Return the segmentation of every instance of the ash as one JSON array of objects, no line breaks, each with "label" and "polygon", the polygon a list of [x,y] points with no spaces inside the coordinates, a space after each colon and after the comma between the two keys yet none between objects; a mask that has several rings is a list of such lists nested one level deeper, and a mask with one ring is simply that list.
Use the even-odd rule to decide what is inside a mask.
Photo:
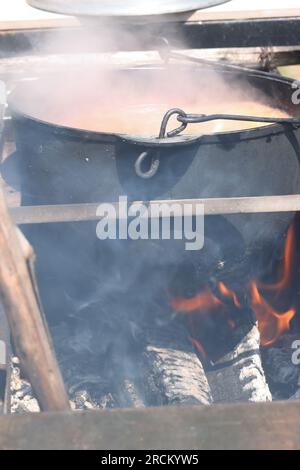
[{"label": "ash", "polygon": [[[126,374],[119,356],[125,351],[107,350],[99,349],[99,332],[87,322],[79,322],[70,334],[69,324],[62,323],[51,330],[58,359],[70,399],[70,406],[74,410],[110,409],[124,407],[141,407],[151,405],[144,398],[138,383],[134,379],[131,368],[126,367]],[[253,341],[258,344],[259,339],[258,330],[254,327],[230,355],[231,362],[226,355],[219,365],[232,363],[233,367],[219,367],[215,373],[210,371],[203,371],[201,363],[197,360],[194,352],[190,352],[193,356],[193,360],[197,366],[191,373],[194,378],[194,371],[206,373],[214,402],[285,400],[300,400],[300,365],[294,365],[291,360],[291,344],[296,338],[290,334],[283,335],[278,342],[266,348],[261,348],[261,359]],[[12,361],[11,386],[11,412],[17,414],[40,412],[39,405],[29,382],[22,375],[18,358],[14,357]],[[252,349],[256,351],[252,358],[240,359],[239,354]],[[175,393],[180,395],[182,387],[173,384],[170,390],[171,395]],[[147,376],[152,374],[151,367],[147,364]],[[201,393],[206,379],[203,374],[201,386]],[[177,404],[188,404],[185,399],[180,403],[180,396]],[[143,351],[138,351],[137,357],[143,356]],[[159,404],[173,404],[165,401]],[[232,393],[235,386],[236,396]],[[221,383],[218,378],[221,373]],[[240,376],[243,380],[239,382]],[[174,377],[178,377],[177,372]]]},{"label": "ash", "polygon": [[272,394],[273,400],[300,399],[300,365],[293,364],[292,357],[292,345],[295,340],[299,340],[299,337],[289,334],[285,334],[274,344],[262,349],[262,359],[263,365]]},{"label": "ash", "polygon": [[18,358],[14,357],[12,358],[11,385],[11,413],[20,414],[28,413],[39,412],[40,410],[38,402],[34,396],[30,383],[21,377],[21,371],[19,366],[19,362]]},{"label": "ash", "polygon": [[[18,366],[18,359],[13,357],[13,362],[11,378],[11,414],[23,414],[40,412],[40,407],[29,382],[21,376],[20,368]],[[101,408],[113,407],[112,398],[108,396],[99,404],[93,401],[88,391],[86,390],[82,390],[75,393],[73,398],[70,402],[71,409],[76,410],[87,410]]]},{"label": "ash", "polygon": [[[41,411],[37,399],[36,399],[30,383],[22,376],[18,358],[13,356],[12,360],[11,381],[11,414],[17,414],[36,413]],[[86,388],[73,392],[73,397],[70,401],[71,410],[87,410],[101,408],[113,408],[114,404],[112,396],[108,394],[108,395],[104,397],[98,402],[94,401],[91,397],[90,393]]]}]

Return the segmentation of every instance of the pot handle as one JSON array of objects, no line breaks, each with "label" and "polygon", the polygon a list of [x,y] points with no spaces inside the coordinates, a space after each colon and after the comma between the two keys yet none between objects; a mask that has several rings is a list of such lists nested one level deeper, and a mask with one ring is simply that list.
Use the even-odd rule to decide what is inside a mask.
[{"label": "pot handle", "polygon": [[[251,116],[224,114],[214,114],[210,115],[202,114],[187,114],[184,110],[177,108],[169,110],[164,116],[162,121],[159,135],[159,139],[164,139],[176,137],[183,131],[184,131],[189,124],[206,122],[214,120],[230,120],[250,122],[256,122],[272,124],[285,124],[300,126],[300,117],[294,117],[284,118]],[[145,179],[152,178],[157,173],[160,162],[160,154],[158,150],[152,157],[150,168],[148,171],[144,172],[141,167],[146,158],[149,156],[149,152],[143,152],[138,158],[135,163],[135,171],[138,176]],[[177,115],[177,121],[182,125],[168,132],[167,131],[167,127],[170,119],[173,115]]]},{"label": "pot handle", "polygon": [[[279,124],[300,125],[300,117],[277,118],[275,117],[248,116],[244,115],[220,114],[213,114],[209,115],[203,114],[188,114],[181,110],[177,110],[177,119],[186,128],[188,124],[202,123],[214,120],[229,120],[251,122],[256,122],[274,124]],[[167,133],[165,137],[173,137],[182,131],[178,128],[174,130]]]},{"label": "pot handle", "polygon": [[[146,172],[142,170],[142,165],[147,157],[149,156],[149,152],[145,151],[146,152],[141,153],[137,159],[134,166],[136,174],[140,177],[144,179],[149,179],[153,177],[157,173],[160,163],[160,153],[161,152],[157,151],[152,155],[150,168]],[[164,116],[162,121],[158,138],[161,139],[165,138],[167,126],[170,118],[176,114],[178,119],[179,116],[185,117],[186,113],[179,108],[175,108],[169,110]],[[187,127],[188,123],[181,123],[181,125],[174,130],[168,133],[167,137],[172,137],[177,135],[183,131]]]}]

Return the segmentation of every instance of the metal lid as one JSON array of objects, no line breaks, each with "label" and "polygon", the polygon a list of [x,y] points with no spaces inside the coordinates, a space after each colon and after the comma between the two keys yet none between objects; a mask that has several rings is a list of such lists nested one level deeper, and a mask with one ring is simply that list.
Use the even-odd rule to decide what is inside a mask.
[{"label": "metal lid", "polygon": [[55,13],[64,14],[75,16],[93,16],[116,17],[135,17],[170,14],[182,13],[194,11],[200,9],[206,8],[228,2],[230,0],[26,0],[30,5],[37,8]]}]

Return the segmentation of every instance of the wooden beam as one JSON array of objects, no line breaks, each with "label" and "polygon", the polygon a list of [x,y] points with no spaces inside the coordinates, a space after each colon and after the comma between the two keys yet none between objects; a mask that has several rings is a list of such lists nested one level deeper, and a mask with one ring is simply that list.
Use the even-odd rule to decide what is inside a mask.
[{"label": "wooden beam", "polygon": [[32,262],[32,252],[28,243],[17,231],[11,220],[5,201],[3,189],[0,185],[0,254],[1,258],[0,269],[0,293],[12,336],[16,352],[27,376],[33,387],[42,410],[53,411],[61,411],[69,409],[69,403],[62,378],[52,345],[45,320],[42,313],[35,283],[33,281]]},{"label": "wooden beam", "polygon": [[0,417],[0,449],[13,450],[27,449],[98,450],[98,457],[101,450],[154,450],[236,450],[300,450],[300,402],[295,401],[277,402],[271,403],[201,406],[165,407],[134,409],[91,411],[60,413],[38,413],[19,416],[11,416]]},{"label": "wooden beam", "polygon": [[8,413],[10,410],[10,387],[11,369],[10,358],[11,354],[10,343],[10,335],[6,317],[3,306],[0,299],[0,415]]}]

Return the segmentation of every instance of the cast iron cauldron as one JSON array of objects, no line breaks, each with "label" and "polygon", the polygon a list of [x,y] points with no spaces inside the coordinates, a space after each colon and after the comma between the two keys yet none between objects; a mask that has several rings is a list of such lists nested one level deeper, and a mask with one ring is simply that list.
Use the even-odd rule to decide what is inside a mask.
[{"label": "cast iron cauldron", "polygon": [[[22,97],[43,102],[43,95],[38,95],[38,82],[19,84],[10,99],[10,106],[14,119],[18,149],[21,155],[22,197],[23,204],[53,204],[110,201],[116,201],[120,195],[127,195],[129,200],[274,195],[298,193],[299,187],[299,126],[277,125],[266,126],[246,131],[197,136],[180,135],[174,138],[158,139],[85,131],[59,126],[52,123],[39,121],[32,116],[23,114]],[[293,104],[291,98],[294,91],[289,80],[256,72],[230,72],[223,70],[220,74],[235,87],[239,85],[251,90],[259,90],[270,100],[273,106],[286,110],[293,116],[300,114],[300,107]],[[147,180],[139,178],[135,171],[135,163],[141,153],[160,147],[160,168],[155,176]],[[244,221],[241,225],[236,217],[236,224],[245,238],[254,241],[263,234],[274,234],[274,226],[264,223],[265,216],[246,216],[249,220],[245,231]],[[163,77],[166,71],[162,69],[132,69],[115,72],[132,76],[133,81],[151,82],[152,78]],[[204,96],[214,87],[214,71],[196,67],[193,72],[199,82],[199,89]],[[40,93],[55,93],[55,88],[47,90],[42,88]],[[271,216],[270,221],[278,220]]]},{"label": "cast iron cauldron", "polygon": [[[173,138],[142,137],[87,131],[60,126],[39,120],[23,112],[21,96],[42,99],[36,95],[38,88],[35,82],[19,84],[10,97],[10,107],[14,120],[19,157],[23,205],[77,203],[107,201],[117,201],[120,195],[127,195],[129,200],[275,195],[299,193],[300,185],[299,175],[300,135],[300,125],[271,125],[243,131],[197,136],[179,135]],[[180,260],[192,254],[191,260],[205,268],[201,272],[215,274],[217,262],[225,258],[228,271],[236,271],[242,260],[261,258],[265,251],[263,265],[278,240],[282,237],[292,217],[290,213],[279,214],[241,215],[207,218],[206,227],[205,249],[198,254],[185,252],[182,243],[166,241],[154,245],[159,248],[157,256],[150,256],[150,261],[159,265]],[[68,224],[32,227],[26,232],[38,253],[50,253],[49,246],[55,251],[61,266],[69,265],[68,274],[82,289],[82,280],[78,274],[82,266],[88,266],[91,261],[96,265],[92,277],[98,269],[99,242],[95,240],[95,224]],[[300,115],[299,107],[293,104],[291,98],[294,91],[288,79],[254,71],[229,71],[225,69],[218,71],[233,86],[240,86],[263,93],[273,106],[287,111],[293,116]],[[138,158],[143,152],[156,152],[158,148],[160,152],[160,166],[153,178],[143,179],[136,174],[135,165]],[[134,272],[136,253],[142,253],[149,258],[150,249],[153,243],[148,241],[126,243],[125,279],[128,271],[128,259]],[[167,73],[164,68],[119,70],[115,74],[125,74],[132,77],[133,82],[142,79],[148,83]],[[215,71],[210,68],[206,70],[195,67],[193,71],[199,82],[199,90],[205,95],[214,85]],[[100,248],[102,262],[107,267],[120,262],[120,243],[115,250],[112,242],[105,255]],[[51,255],[45,275],[59,281],[59,273],[56,260]],[[249,263],[242,261],[243,273],[250,273]],[[177,67],[173,73],[180,73]],[[124,279],[119,273],[117,279]],[[141,258],[136,263],[141,266]]]}]

